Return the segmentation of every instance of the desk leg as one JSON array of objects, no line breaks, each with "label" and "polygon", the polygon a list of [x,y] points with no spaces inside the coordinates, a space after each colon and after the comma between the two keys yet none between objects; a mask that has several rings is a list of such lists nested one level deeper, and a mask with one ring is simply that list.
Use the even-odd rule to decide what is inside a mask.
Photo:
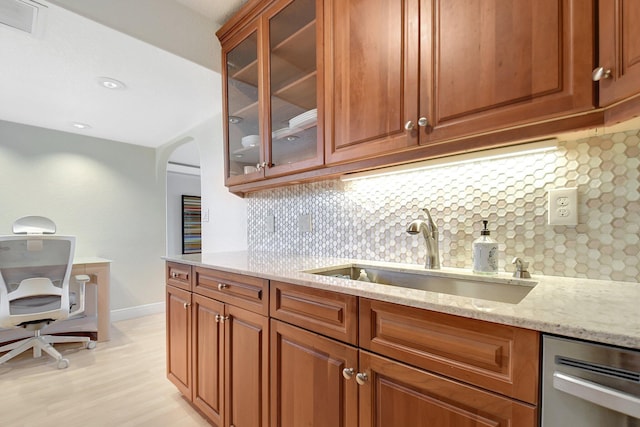
[{"label": "desk leg", "polygon": [[97,284],[98,298],[98,341],[110,341],[110,265],[106,263],[103,264],[87,264],[85,268],[86,273],[91,277],[91,282]]}]

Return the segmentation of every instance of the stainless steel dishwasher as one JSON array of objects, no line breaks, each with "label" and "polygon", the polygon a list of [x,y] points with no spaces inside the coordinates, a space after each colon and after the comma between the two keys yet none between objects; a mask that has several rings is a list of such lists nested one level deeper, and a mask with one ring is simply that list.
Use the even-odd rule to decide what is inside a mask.
[{"label": "stainless steel dishwasher", "polygon": [[543,341],[542,417],[541,427],[640,427],[640,351],[545,335]]}]

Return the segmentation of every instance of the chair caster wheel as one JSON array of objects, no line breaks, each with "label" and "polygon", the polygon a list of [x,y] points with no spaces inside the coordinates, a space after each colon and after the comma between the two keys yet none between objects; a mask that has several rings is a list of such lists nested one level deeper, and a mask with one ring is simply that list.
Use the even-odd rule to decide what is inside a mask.
[{"label": "chair caster wheel", "polygon": [[96,342],[94,341],[88,341],[86,344],[86,348],[89,349],[94,349],[96,346]]},{"label": "chair caster wheel", "polygon": [[69,361],[66,359],[59,359],[57,363],[57,368],[60,369],[66,369],[69,365]]}]

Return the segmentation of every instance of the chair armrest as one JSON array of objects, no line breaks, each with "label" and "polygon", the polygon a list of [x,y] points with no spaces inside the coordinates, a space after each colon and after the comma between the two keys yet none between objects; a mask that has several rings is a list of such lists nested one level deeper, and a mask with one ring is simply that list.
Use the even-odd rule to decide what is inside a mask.
[{"label": "chair armrest", "polygon": [[75,280],[79,285],[79,294],[76,300],[77,300],[78,308],[75,310],[69,313],[69,318],[77,314],[84,312],[85,306],[85,287],[86,283],[90,281],[90,276],[83,274],[81,275],[76,275]]}]

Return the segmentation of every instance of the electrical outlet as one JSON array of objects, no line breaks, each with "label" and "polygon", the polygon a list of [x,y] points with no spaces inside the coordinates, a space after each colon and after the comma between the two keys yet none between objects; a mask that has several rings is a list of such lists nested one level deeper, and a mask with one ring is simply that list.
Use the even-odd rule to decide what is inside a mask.
[{"label": "electrical outlet", "polygon": [[275,216],[272,214],[266,216],[265,221],[265,231],[268,233],[275,233]]},{"label": "electrical outlet", "polygon": [[564,188],[549,190],[548,195],[548,221],[549,225],[570,225],[574,226],[578,224],[577,205],[577,188],[573,187],[574,188]]},{"label": "electrical outlet", "polygon": [[201,222],[209,222],[209,209],[204,209],[201,216]]},{"label": "electrical outlet", "polygon": [[298,227],[300,232],[311,232],[312,229],[311,216],[310,214],[300,214],[298,218]]}]

